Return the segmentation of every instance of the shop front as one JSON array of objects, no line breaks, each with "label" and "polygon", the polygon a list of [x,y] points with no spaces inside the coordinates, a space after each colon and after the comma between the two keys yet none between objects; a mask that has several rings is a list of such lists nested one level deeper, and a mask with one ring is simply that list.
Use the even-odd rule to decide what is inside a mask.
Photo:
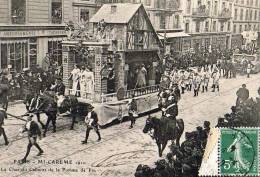
[{"label": "shop front", "polygon": [[233,34],[231,40],[231,47],[232,49],[239,48],[243,45],[243,36],[240,34]]},{"label": "shop front", "polygon": [[226,34],[204,34],[202,35],[192,35],[192,40],[191,44],[192,48],[194,48],[195,51],[208,50],[210,47],[210,45],[212,49],[215,49],[224,50],[228,48],[229,40],[229,36]]},{"label": "shop front", "polygon": [[46,61],[46,56],[48,55],[53,57],[57,62],[61,64],[62,58],[62,51],[61,42],[66,36],[65,31],[61,28],[56,30],[52,29],[52,30],[45,29],[29,30],[29,27],[17,28],[19,29],[12,27],[0,29],[0,70],[8,69],[12,72],[21,72],[23,68],[30,68],[37,65],[44,68],[48,68],[49,61]]}]

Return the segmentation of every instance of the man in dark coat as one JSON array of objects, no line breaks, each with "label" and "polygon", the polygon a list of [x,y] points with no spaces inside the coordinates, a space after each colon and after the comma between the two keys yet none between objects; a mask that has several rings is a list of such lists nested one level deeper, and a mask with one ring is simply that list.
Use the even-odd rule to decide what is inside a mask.
[{"label": "man in dark coat", "polygon": [[130,129],[133,128],[134,123],[135,125],[136,117],[138,116],[137,111],[137,103],[135,99],[134,98],[134,94],[132,94],[132,98],[130,100],[128,104],[128,112],[131,123],[130,127],[129,127]]},{"label": "man in dark coat", "polygon": [[59,76],[57,79],[56,77],[56,82],[55,86],[50,90],[52,90],[58,95],[64,95],[65,93],[65,86],[62,82],[62,80]]},{"label": "man in dark coat", "polygon": [[5,145],[8,145],[9,144],[7,136],[3,127],[4,121],[4,120],[7,116],[5,110],[1,108],[0,109],[0,138],[2,134],[5,142]]},{"label": "man in dark coat", "polygon": [[88,110],[88,114],[85,119],[85,122],[87,125],[85,140],[81,142],[83,143],[81,144],[87,144],[88,139],[90,131],[93,129],[94,129],[94,130],[98,136],[98,140],[96,141],[100,141],[101,140],[101,136],[98,128],[98,118],[97,114],[93,109],[95,108],[91,105],[89,105]]},{"label": "man in dark coat", "polygon": [[29,142],[27,146],[27,151],[23,159],[21,159],[21,163],[26,163],[26,160],[30,152],[32,146],[34,145],[39,151],[40,152],[36,155],[39,156],[43,154],[43,150],[40,147],[37,142],[38,135],[41,140],[41,131],[37,123],[32,120],[33,115],[31,113],[27,118],[27,123],[26,123],[24,128],[22,132],[28,131],[28,136]]},{"label": "man in dark coat", "polygon": [[237,106],[245,101],[249,98],[249,91],[246,87],[246,84],[243,84],[241,89],[240,87],[239,89],[236,93],[237,97],[236,106]]}]

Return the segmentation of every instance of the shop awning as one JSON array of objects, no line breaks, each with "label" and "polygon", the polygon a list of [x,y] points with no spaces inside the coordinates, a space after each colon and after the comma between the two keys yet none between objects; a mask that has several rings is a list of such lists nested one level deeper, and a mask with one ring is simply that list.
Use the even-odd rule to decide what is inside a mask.
[{"label": "shop awning", "polygon": [[[166,33],[166,38],[169,38],[167,39],[172,38],[187,37],[191,36],[190,35],[184,32],[174,32],[170,33]],[[165,34],[163,33],[158,33],[159,40],[160,39],[164,39]]]}]

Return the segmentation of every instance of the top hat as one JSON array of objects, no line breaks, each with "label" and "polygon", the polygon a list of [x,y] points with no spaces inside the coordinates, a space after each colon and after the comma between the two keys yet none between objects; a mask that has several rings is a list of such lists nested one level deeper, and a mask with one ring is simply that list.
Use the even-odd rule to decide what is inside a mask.
[{"label": "top hat", "polygon": [[91,105],[88,105],[88,109],[92,109],[91,110],[95,108]]}]

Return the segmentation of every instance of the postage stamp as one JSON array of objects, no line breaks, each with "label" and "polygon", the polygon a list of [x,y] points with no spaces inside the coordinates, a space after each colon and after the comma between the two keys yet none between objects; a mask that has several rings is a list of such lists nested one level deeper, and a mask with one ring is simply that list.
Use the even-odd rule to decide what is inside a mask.
[{"label": "postage stamp", "polygon": [[219,157],[219,170],[220,176],[259,176],[259,128],[221,128],[220,132]]},{"label": "postage stamp", "polygon": [[210,176],[260,176],[260,153],[259,155],[260,149],[260,128],[248,128],[215,128],[211,129],[208,139],[201,165],[199,171],[199,176],[207,177]]}]

